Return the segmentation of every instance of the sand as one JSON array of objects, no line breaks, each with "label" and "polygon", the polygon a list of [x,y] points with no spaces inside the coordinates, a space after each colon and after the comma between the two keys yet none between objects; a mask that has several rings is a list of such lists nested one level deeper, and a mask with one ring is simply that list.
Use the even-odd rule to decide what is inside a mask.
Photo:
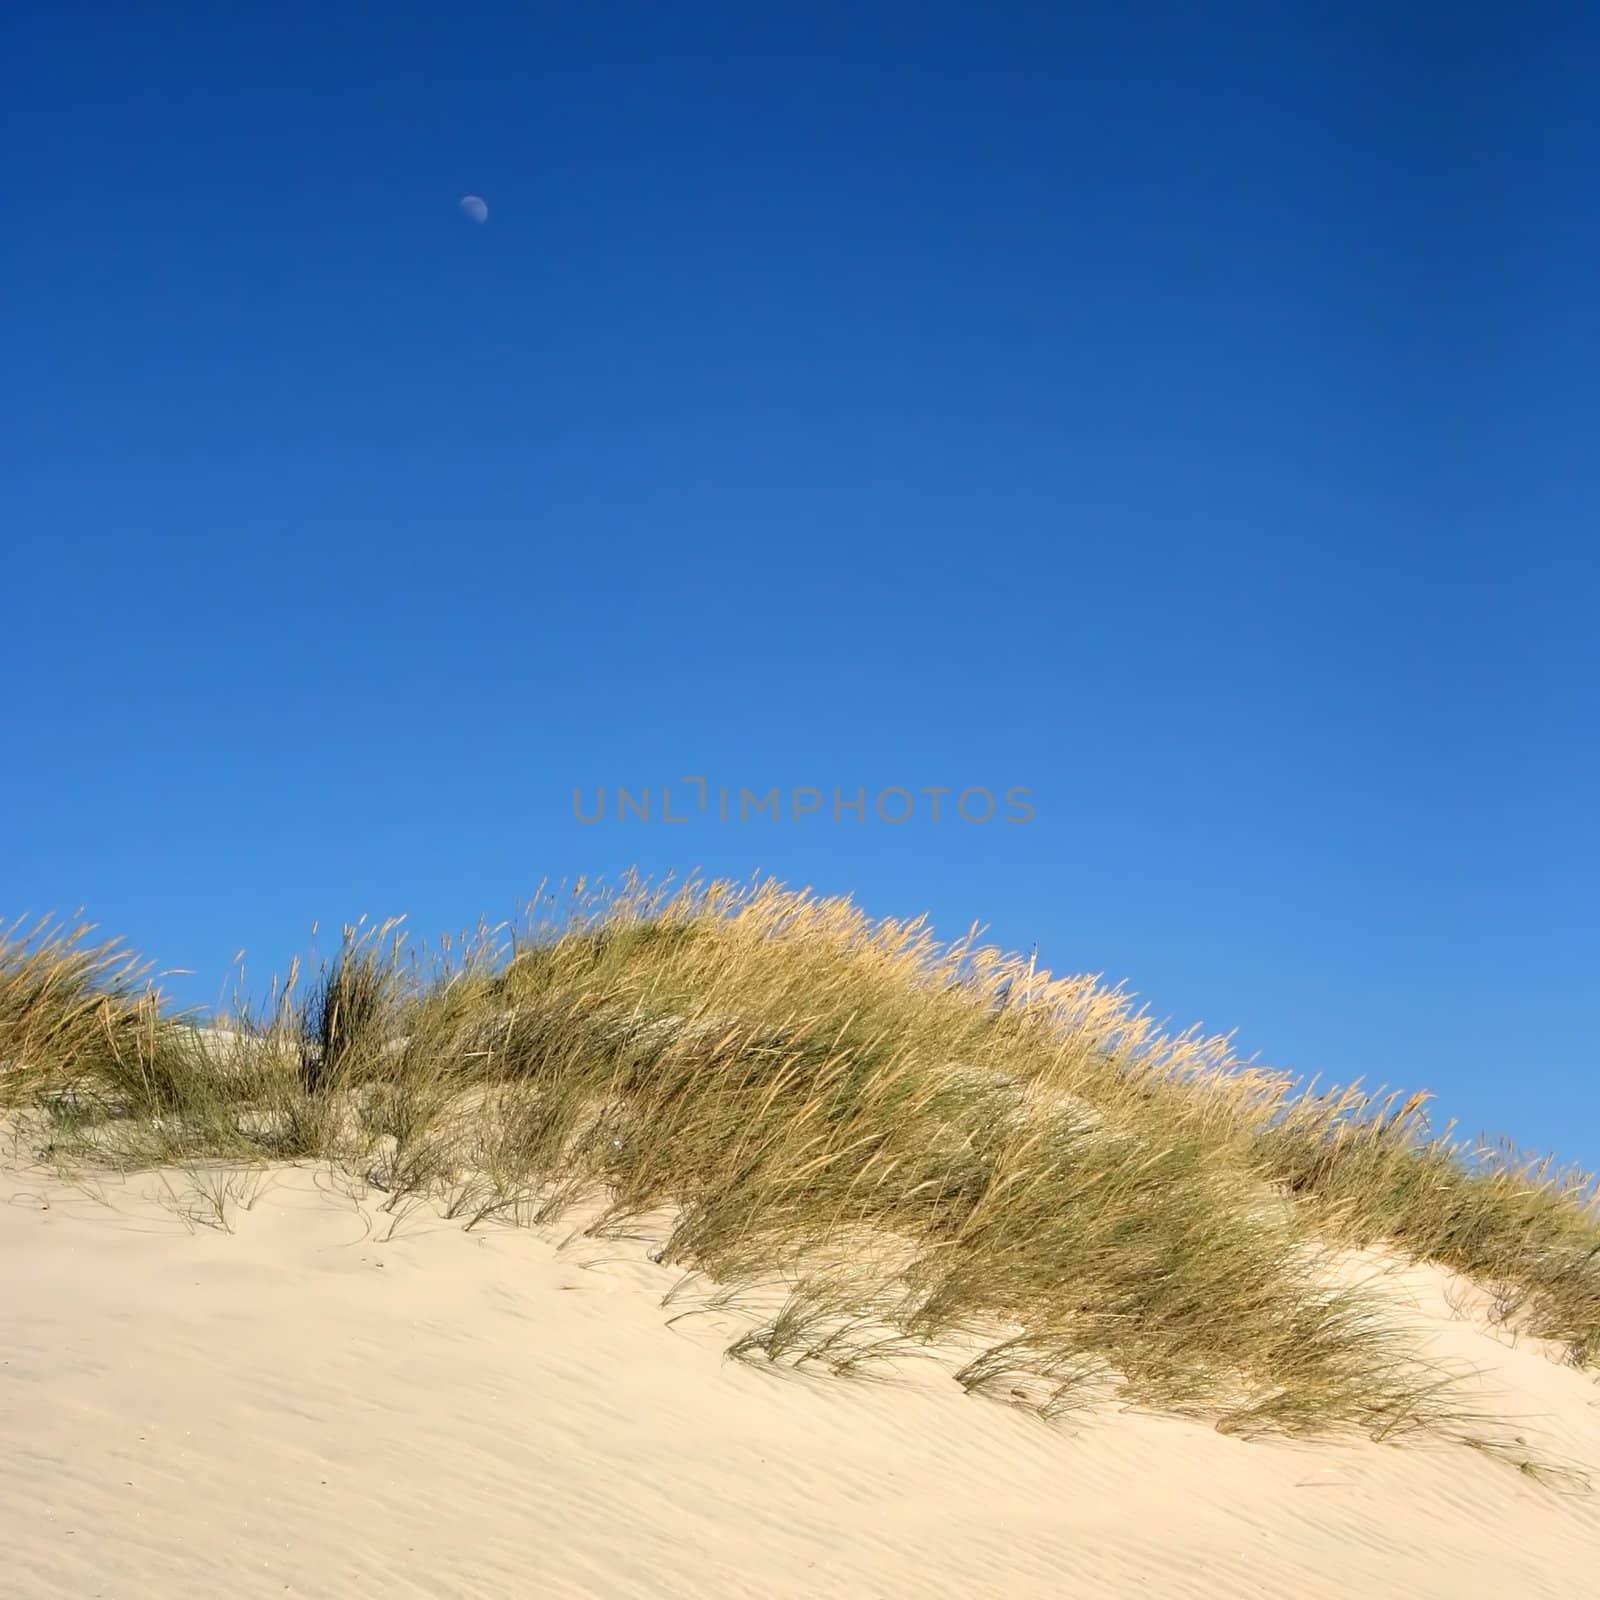
[{"label": "sand", "polygon": [[[780,1377],[721,1359],[729,1328],[698,1317],[668,1327],[660,1298],[678,1279],[635,1243],[603,1243],[417,1218],[379,1245],[371,1206],[337,1193],[324,1172],[281,1172],[230,1233],[185,1223],[150,1177],[107,1186],[102,1202],[38,1175],[0,1174],[0,1587],[11,1600],[243,1596],[524,1597],[1052,1597],[1587,1596],[1600,1580],[1600,1492],[1561,1493],[1463,1446],[1300,1445],[1232,1439],[1194,1422],[1115,1412],[1056,1428],[960,1389],[931,1368],[884,1385]],[[1434,1269],[1410,1268],[1392,1279],[1442,1353],[1482,1369],[1481,1397],[1549,1455],[1600,1467],[1600,1384],[1484,1327],[1472,1296]]]}]

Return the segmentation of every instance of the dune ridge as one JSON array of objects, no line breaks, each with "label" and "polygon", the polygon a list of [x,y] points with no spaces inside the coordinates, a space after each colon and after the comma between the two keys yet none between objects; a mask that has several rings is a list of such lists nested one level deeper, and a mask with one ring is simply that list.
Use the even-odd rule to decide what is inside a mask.
[{"label": "dune ridge", "polygon": [[[1058,978],[1013,955],[771,883],[646,883],[541,893],[521,921],[419,950],[395,923],[345,929],[338,950],[202,1026],[173,1013],[134,956],[83,926],[16,925],[0,939],[0,1104],[11,1139],[7,1241],[34,1285],[7,1326],[13,1419],[29,1450],[4,1484],[30,1540],[26,1593],[67,1594],[81,1527],[50,1544],[57,1507],[97,1526],[112,1503],[71,1397],[102,1384],[105,1426],[192,1383],[277,1465],[199,1493],[207,1537],[227,1536],[303,1592],[340,1592],[326,1567],[342,1537],[365,1582],[426,1592],[522,1593],[513,1556],[548,1535],[569,1565],[538,1592],[754,1594],[762,1527],[799,1560],[798,1529],[865,1550],[839,1593],[1052,1592],[1309,1593],[1429,1592],[1400,1547],[1406,1528],[1451,1526],[1461,1560],[1508,1575],[1520,1560],[1560,1594],[1593,1524],[1600,1239],[1592,1179],[1431,1129],[1427,1096],[1320,1089],[1234,1057],[1226,1039],[1166,1030],[1097,977]],[[369,1433],[398,1499],[346,1471],[339,1480],[381,1535],[328,1518],[300,1484],[287,1525],[326,1547],[299,1566],[270,1542],[286,1524],[264,1511],[325,1456],[356,1453]],[[484,1542],[470,1560],[405,1522],[400,1501],[432,1495]],[[139,1506],[175,1573],[188,1520],[179,1502]],[[1298,1460],[1341,1464],[1366,1491],[1275,1478]],[[651,1533],[631,1541],[595,1508],[616,1504],[620,1483]],[[673,1564],[724,1539],[746,1554],[694,1576]],[[656,1433],[637,1385],[691,1397]],[[753,1477],[736,1441],[770,1427],[773,1458]],[[183,1593],[140,1585],[139,1566],[105,1567],[113,1593]],[[1318,1497],[1359,1506],[1373,1530],[1304,1507]],[[404,1319],[385,1316],[389,1284],[416,1267]],[[187,1447],[166,1431],[160,1472],[179,1486]],[[957,1493],[947,1449],[994,1480]],[[554,1456],[531,1445],[543,1415],[564,1418]],[[1495,1517],[1540,1548],[1495,1546]],[[416,1462],[391,1417],[417,1412]],[[600,1283],[615,1323],[585,1323]],[[660,1468],[646,1483],[626,1465],[637,1450]],[[391,1560],[402,1534],[422,1564]],[[1219,1504],[1225,1481],[1254,1502]]]}]

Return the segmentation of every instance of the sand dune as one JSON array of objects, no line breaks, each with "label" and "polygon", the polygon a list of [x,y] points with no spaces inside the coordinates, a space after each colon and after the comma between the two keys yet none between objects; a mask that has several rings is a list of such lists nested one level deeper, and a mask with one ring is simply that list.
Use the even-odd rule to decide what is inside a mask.
[{"label": "sand dune", "polygon": [[[231,1233],[184,1223],[154,1177],[111,1183],[101,1200],[34,1174],[0,1176],[0,1591],[19,1600],[184,1600],[211,1596],[654,1597],[1173,1596],[1553,1596],[1589,1595],[1600,1545],[1600,1495],[1563,1492],[1464,1447],[1250,1443],[1172,1419],[1112,1413],[1059,1429],[961,1391],[931,1368],[881,1386],[778,1376],[722,1360],[729,1326],[699,1317],[668,1327],[659,1301],[677,1275],[648,1261],[644,1246],[490,1231],[417,1216],[381,1245],[372,1206],[339,1193],[325,1173],[280,1171]],[[1547,1455],[1600,1467],[1600,1385],[1526,1345],[1513,1347],[1472,1317],[1473,1294],[1431,1268],[1396,1275],[1441,1354],[1483,1370],[1479,1396]]]}]

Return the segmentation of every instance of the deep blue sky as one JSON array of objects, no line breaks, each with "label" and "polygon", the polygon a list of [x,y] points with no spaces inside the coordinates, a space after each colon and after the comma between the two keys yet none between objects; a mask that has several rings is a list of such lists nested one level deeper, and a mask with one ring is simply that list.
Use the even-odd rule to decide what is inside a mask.
[{"label": "deep blue sky", "polygon": [[[239,945],[260,973],[305,945],[310,921],[406,911],[422,933],[511,912],[542,875],[670,866],[771,872],[958,932],[975,917],[1056,969],[1106,971],[1180,1023],[1200,1019],[1287,1068],[1431,1087],[1467,1122],[1600,1161],[1594,1001],[1600,895],[1595,420],[1600,413],[1595,12],[1586,7],[891,5],[39,5],[12,10],[0,78],[4,125],[3,621],[8,664],[0,809],[0,906],[89,910],[214,1000]],[[1031,786],[1032,823],[579,825],[572,786],[663,784],[688,773],[749,787]],[[457,209],[469,191],[492,207],[483,227]]]}]

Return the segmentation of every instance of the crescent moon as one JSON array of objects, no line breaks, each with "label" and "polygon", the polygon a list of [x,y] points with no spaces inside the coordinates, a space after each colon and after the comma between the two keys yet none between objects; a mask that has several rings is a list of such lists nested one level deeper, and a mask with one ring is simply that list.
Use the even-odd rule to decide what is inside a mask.
[{"label": "crescent moon", "polygon": [[489,214],[489,209],[485,201],[477,195],[470,194],[463,197],[460,201],[460,207],[467,217],[476,223],[481,224],[487,221]]}]

